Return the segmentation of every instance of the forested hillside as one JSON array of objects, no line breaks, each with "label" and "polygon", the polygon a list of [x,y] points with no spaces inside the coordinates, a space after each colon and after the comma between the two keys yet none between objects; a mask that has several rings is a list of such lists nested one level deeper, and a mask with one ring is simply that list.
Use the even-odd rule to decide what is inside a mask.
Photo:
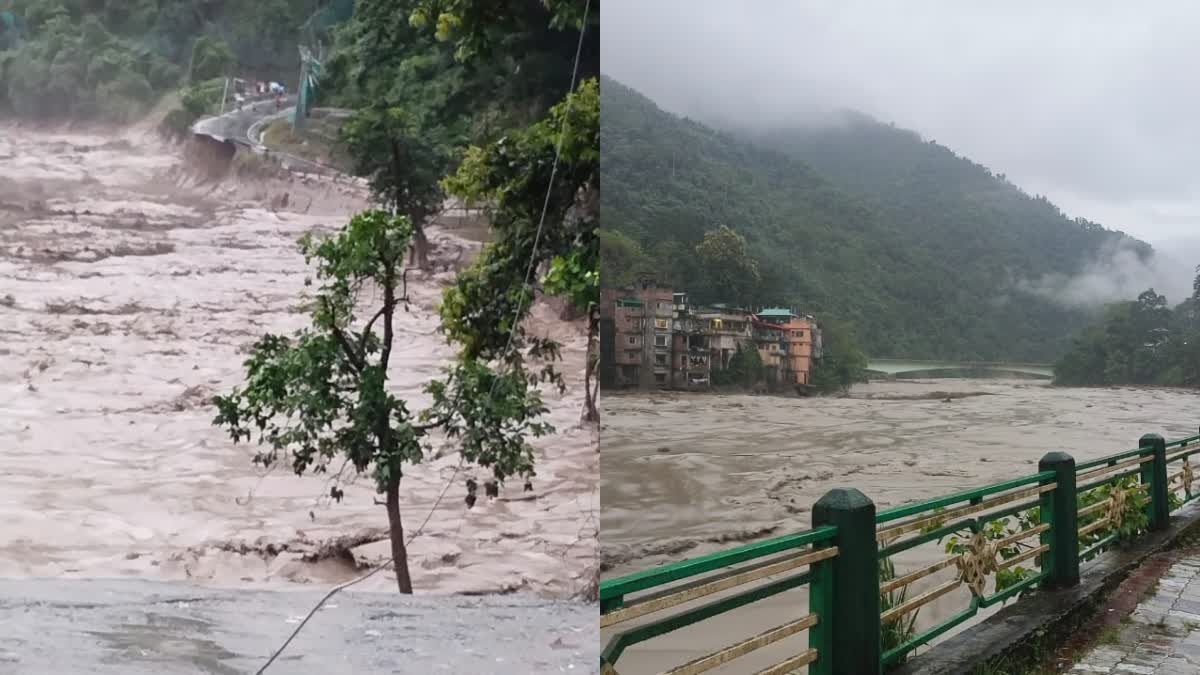
[{"label": "forested hillside", "polygon": [[1063,351],[1074,333],[1094,315],[1021,290],[1021,281],[1077,272],[1104,247],[1126,243],[1149,256],[1150,247],[1089,222],[1068,220],[1046,199],[1029,197],[997,175],[913,134],[862,118],[829,129],[782,132],[748,140],[663,112],[648,98],[608,78],[602,85],[602,160],[607,192],[604,203],[603,284],[627,282],[638,270],[651,270],[708,301],[750,302],[750,297],[730,298],[728,284],[715,283],[714,261],[698,259],[695,248],[705,233],[726,225],[745,237],[761,278],[751,294],[761,304],[784,302],[849,320],[870,355],[919,358],[1050,361]]},{"label": "forested hillside", "polygon": [[1150,289],[1140,294],[1136,300],[1109,304],[1101,319],[1089,326],[1074,339],[1071,348],[1055,363],[1055,383],[1068,386],[1149,385],[1200,387],[1200,270],[1198,270],[1192,296],[1171,309],[1163,296]]},{"label": "forested hillside", "polygon": [[294,79],[298,68],[297,43],[311,32],[310,18],[334,0],[258,0],[254,2],[219,0],[0,0],[0,111],[23,118],[45,120],[57,119],[127,121],[145,112],[160,96],[182,85],[234,73],[267,79]]}]

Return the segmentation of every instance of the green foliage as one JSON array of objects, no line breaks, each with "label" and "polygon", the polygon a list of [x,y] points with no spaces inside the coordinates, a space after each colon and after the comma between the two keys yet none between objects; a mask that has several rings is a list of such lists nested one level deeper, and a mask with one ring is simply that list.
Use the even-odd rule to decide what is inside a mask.
[{"label": "green foliage", "polygon": [[[1080,552],[1115,534],[1113,544],[1119,546],[1125,545],[1147,530],[1149,518],[1144,502],[1145,496],[1133,491],[1140,483],[1136,477],[1126,477],[1079,493],[1076,507],[1080,510],[1107,500],[1118,490],[1126,494],[1119,527],[1104,526],[1077,538]],[[976,531],[981,531],[988,541],[999,541],[1027,531],[1041,524],[1040,507],[1035,507],[1012,516],[989,520],[942,538],[946,553],[956,555],[966,552]],[[1018,565],[995,571],[993,593],[998,593],[1029,578],[1037,570]],[[1000,560],[1010,560],[1040,544],[1031,537],[1001,547],[997,550]],[[1077,527],[1081,530],[1087,526],[1107,518],[1109,514],[1107,509],[1100,509],[1077,519]],[[923,533],[930,532],[946,525],[942,518],[922,528]],[[1171,511],[1183,504],[1182,500],[1171,492]],[[1039,566],[1040,555],[1033,561]],[[939,507],[934,513],[944,512]]]},{"label": "green foliage", "polygon": [[823,347],[821,357],[815,359],[809,382],[819,391],[826,393],[848,390],[851,385],[865,380],[868,363],[867,356],[859,347],[850,328],[843,322],[831,317],[823,317],[818,319],[821,330]]},{"label": "green foliage", "polygon": [[216,79],[203,82],[193,83],[180,91],[180,107],[171,110],[162,121],[161,128],[166,135],[177,138],[181,138],[188,134],[193,123],[204,115],[215,114],[219,107],[224,85],[224,79]]},{"label": "green foliage", "polygon": [[[916,633],[916,621],[921,610],[917,609],[892,622],[881,625],[881,648],[884,653],[902,645],[914,637]],[[908,586],[904,586],[880,595],[880,611],[883,613],[904,603],[908,597]],[[879,575],[881,584],[894,580],[896,576],[895,566],[891,557],[879,559]]]},{"label": "green foliage", "polygon": [[[549,433],[553,428],[538,419],[547,409],[519,367],[500,372],[479,361],[462,361],[448,370],[445,380],[433,380],[425,387],[433,400],[429,408],[418,413],[388,390],[388,368],[393,347],[395,315],[407,306],[405,261],[415,230],[407,218],[372,209],[358,214],[335,236],[319,241],[307,236],[301,240],[301,251],[315,272],[316,289],[308,327],[289,337],[267,334],[255,344],[247,361],[245,384],[213,400],[218,412],[213,424],[224,427],[235,442],[256,442],[260,447],[253,460],[267,468],[285,459],[296,473],[324,473],[340,457],[358,473],[370,472],[380,493],[387,493],[394,551],[404,549],[397,499],[404,465],[423,460],[429,430],[438,428],[448,437],[459,441],[464,460],[489,468],[500,482],[515,474],[533,476],[533,450],[527,439]],[[356,309],[371,289],[382,289],[382,300],[365,322]],[[407,571],[398,557],[397,570],[401,591],[406,591]]]},{"label": "green foliage", "polygon": [[[1079,538],[1079,547],[1081,552],[1089,546],[1093,545],[1110,536],[1115,535],[1114,543],[1119,546],[1126,545],[1148,528],[1149,516],[1143,502],[1146,498],[1144,494],[1131,492],[1141,483],[1137,477],[1129,476],[1106,484],[1079,494],[1077,505],[1080,510],[1108,499],[1118,490],[1127,493],[1119,527],[1114,529],[1110,526],[1103,527]],[[1078,519],[1078,527],[1081,529],[1108,516],[1107,508]]]},{"label": "green foliage", "polygon": [[[265,448],[255,456],[255,462],[270,467],[284,454],[290,457],[292,469],[299,474],[311,468],[322,473],[336,456],[344,455],[360,473],[374,463],[377,486],[382,493],[392,479],[400,479],[402,463],[420,461],[424,431],[414,424],[415,416],[386,389],[386,373],[391,346],[390,313],[396,311],[396,293],[402,281],[402,260],[413,231],[406,218],[393,218],[377,210],[357,214],[337,236],[320,242],[306,236],[300,247],[310,265],[316,260],[316,278],[320,283],[310,317],[312,326],[289,337],[266,335],[255,345],[246,364],[246,383],[228,396],[217,396],[214,402],[219,412],[213,423],[225,427],[235,442],[255,440]],[[369,281],[385,289],[385,302],[365,329],[354,332],[356,294]],[[382,341],[369,327],[382,316],[388,321]]]},{"label": "green foliage", "polygon": [[[549,263],[555,276],[554,289],[576,289],[571,295],[580,308],[598,301],[598,238],[596,233],[599,159],[599,96],[597,80],[582,82],[578,90],[553,108],[547,118],[525,129],[513,131],[501,141],[487,146],[470,148],[457,172],[445,180],[447,190],[463,198],[492,204],[494,242],[485,248],[476,264],[460,276],[458,283],[446,291],[441,312],[446,333],[463,346],[466,359],[498,357],[514,332],[522,336],[523,328],[512,323],[513,316],[524,317],[534,293],[528,285],[529,270]],[[566,129],[553,184],[550,179],[560,131]],[[573,262],[553,267],[558,258],[567,258]]]},{"label": "green foliage", "polygon": [[189,74],[190,81],[194,82],[229,76],[237,62],[233,52],[225,41],[216,36],[205,35],[197,39],[193,45],[191,59],[191,70]]},{"label": "green foliage", "polygon": [[751,388],[763,381],[764,375],[764,364],[758,350],[753,347],[746,347],[739,345],[738,349],[731,357],[727,368],[720,370],[714,370],[711,374],[713,384],[718,386],[735,385]]},{"label": "green foliage", "polygon": [[1057,361],[1054,368],[1056,384],[1067,386],[1093,386],[1134,384],[1200,387],[1200,327],[1194,298],[1187,300],[1172,310],[1167,305],[1166,298],[1149,289],[1133,301],[1110,304],[1105,310],[1100,320],[1077,335],[1070,348]]},{"label": "green foliage", "polygon": [[[585,0],[542,0],[538,2],[524,2],[517,0],[418,0],[410,4],[409,24],[422,29],[432,29],[437,39],[454,45],[458,60],[486,59],[505,53],[528,53],[532,59],[544,60],[544,55],[537,52],[546,44],[545,36],[557,34],[577,35],[584,27]],[[590,0],[588,30],[593,38],[584,44],[583,59],[585,77],[598,76],[600,0]]]},{"label": "green foliage", "polygon": [[695,246],[696,260],[704,270],[703,280],[710,286],[698,288],[694,291],[703,296],[716,298],[740,306],[752,306],[758,299],[758,291],[762,278],[759,272],[758,262],[748,254],[745,238],[726,225],[721,225],[716,229],[705,233],[700,243]]},{"label": "green foliage", "polygon": [[352,157],[356,174],[368,177],[373,191],[383,202],[405,214],[419,226],[442,205],[444,195],[439,183],[449,165],[448,149],[431,142],[418,118],[399,107],[382,108],[376,105],[359,110],[343,127],[343,139]]},{"label": "green foliage", "polygon": [[[16,40],[7,20],[0,29],[0,108],[16,116],[41,120],[84,119],[125,122],[144,114],[158,97],[176,87],[185,73],[193,83],[233,72],[283,81],[295,78],[298,42],[303,38],[301,27],[323,2],[319,0],[270,0],[254,2],[171,0],[10,0],[14,25],[20,25],[24,40]],[[183,112],[174,112],[166,127],[176,128],[188,118]]]},{"label": "green foliage", "polygon": [[1126,245],[1147,256],[1149,247],[1090,222],[1070,220],[1043,198],[1031,197],[993,173],[913,134],[862,117],[818,130],[788,130],[750,141],[667,113],[633,90],[606,78],[603,83],[605,183],[604,213],[610,228],[638,246],[606,246],[603,279],[618,279],[632,267],[647,266],[680,288],[702,290],[693,298],[700,303],[720,301],[710,295],[717,289],[704,268],[689,260],[706,233],[725,223],[746,238],[748,255],[758,261],[762,278],[758,303],[805,307],[810,312],[836,316],[855,326],[864,349],[871,355],[931,359],[1040,362],[1053,360],[1067,345],[1070,334],[1094,318],[1091,311],[1065,308],[1045,297],[1023,290],[1020,280],[1036,280],[1047,274],[1071,275],[1110,247]]},{"label": "green foliage", "polygon": [[5,57],[0,102],[18,116],[41,119],[96,118],[119,122],[128,122],[144,112],[154,100],[154,81],[159,82],[170,76],[169,64],[159,56],[148,52],[134,41],[112,34],[96,16],[85,16],[77,20],[62,6],[46,5],[31,8],[26,20],[33,29],[31,37]]}]

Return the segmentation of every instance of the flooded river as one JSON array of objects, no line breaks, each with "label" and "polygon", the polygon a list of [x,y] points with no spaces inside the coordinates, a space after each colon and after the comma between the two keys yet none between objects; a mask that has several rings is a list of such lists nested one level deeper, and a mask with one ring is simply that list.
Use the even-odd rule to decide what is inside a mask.
[{"label": "flooded river", "polygon": [[[1139,436],[1155,431],[1171,438],[1194,434],[1200,424],[1200,396],[1193,392],[1155,389],[1058,389],[1036,380],[926,380],[873,383],[856,387],[851,398],[790,398],[672,394],[607,396],[603,401],[602,514],[601,550],[605,578],[809,527],[811,504],[833,487],[857,487],[883,508],[1036,472],[1037,459],[1051,450],[1063,450],[1082,460],[1136,447]],[[729,626],[715,620],[631,650],[622,660],[622,674],[648,672],[701,655],[706,649],[730,642]],[[806,613],[802,591],[783,593],[740,613],[737,634],[747,636]],[[951,594],[920,616],[923,626],[962,607],[966,597]],[[933,544],[916,548],[901,562],[910,567],[945,555]]]},{"label": "flooded river", "polygon": [[[5,483],[0,495],[0,579],[115,578],[174,581],[228,588],[283,588],[344,581],[387,559],[386,516],[367,478],[347,487],[341,504],[328,501],[329,484],[320,477],[295,477],[285,466],[265,475],[251,465],[253,447],[235,446],[212,422],[211,396],[239,383],[247,348],[264,332],[290,332],[307,322],[301,297],[306,270],[294,243],[304,232],[330,232],[368,202],[359,184],[250,176],[203,183],[182,165],[181,153],[142,131],[49,134],[7,127],[0,136],[0,450]],[[417,593],[490,593],[515,591],[549,597],[571,597],[585,587],[594,568],[598,503],[596,433],[580,426],[584,333],[580,322],[563,322],[549,306],[537,306],[535,326],[563,341],[568,393],[548,393],[549,420],[560,431],[542,442],[533,493],[523,493],[520,482],[467,510],[463,470],[409,553]],[[436,272],[410,275],[411,312],[400,317],[391,373],[395,393],[420,405],[423,386],[453,355],[437,330],[436,303],[457,266],[468,262],[479,243],[435,227]],[[428,461],[407,470],[400,490],[405,524],[411,533],[426,516],[458,463],[452,446],[444,443]],[[395,591],[391,572],[376,575],[355,589]],[[327,545],[346,535],[366,543],[345,548]]]}]

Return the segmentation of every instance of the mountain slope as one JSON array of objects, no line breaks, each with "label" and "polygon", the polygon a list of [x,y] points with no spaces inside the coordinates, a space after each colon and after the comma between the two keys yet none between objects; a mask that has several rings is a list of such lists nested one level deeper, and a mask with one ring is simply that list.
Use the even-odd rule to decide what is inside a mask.
[{"label": "mountain slope", "polygon": [[919,358],[1050,361],[1091,315],[1024,291],[1019,281],[1053,273],[1072,274],[1104,248],[1127,242],[1148,254],[1150,247],[1090,223],[1066,220],[1048,201],[1028,197],[1003,180],[937,146],[926,145],[916,135],[865,121],[867,134],[851,123],[833,130],[829,137],[817,132],[782,132],[750,142],[665,112],[640,94],[606,77],[602,85],[602,173],[604,180],[604,284],[624,282],[635,268],[647,268],[703,296],[718,296],[694,261],[693,248],[706,231],[725,223],[744,235],[764,274],[763,303],[785,302],[840,316],[851,322],[871,355]]}]

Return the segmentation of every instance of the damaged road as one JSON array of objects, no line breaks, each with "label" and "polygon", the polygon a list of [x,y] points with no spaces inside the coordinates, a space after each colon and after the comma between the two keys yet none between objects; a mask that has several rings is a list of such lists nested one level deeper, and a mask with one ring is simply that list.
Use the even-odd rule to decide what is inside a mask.
[{"label": "damaged road", "polygon": [[[0,673],[90,673],[132,675],[231,675],[257,672],[322,596],[324,591],[261,591],[202,589],[181,584],[123,580],[0,580],[0,622],[7,627],[0,637]],[[309,622],[305,629],[267,671],[269,675],[321,673],[593,673],[598,657],[595,605],[555,602],[520,596],[464,597],[413,596],[345,591],[333,597]]]}]

